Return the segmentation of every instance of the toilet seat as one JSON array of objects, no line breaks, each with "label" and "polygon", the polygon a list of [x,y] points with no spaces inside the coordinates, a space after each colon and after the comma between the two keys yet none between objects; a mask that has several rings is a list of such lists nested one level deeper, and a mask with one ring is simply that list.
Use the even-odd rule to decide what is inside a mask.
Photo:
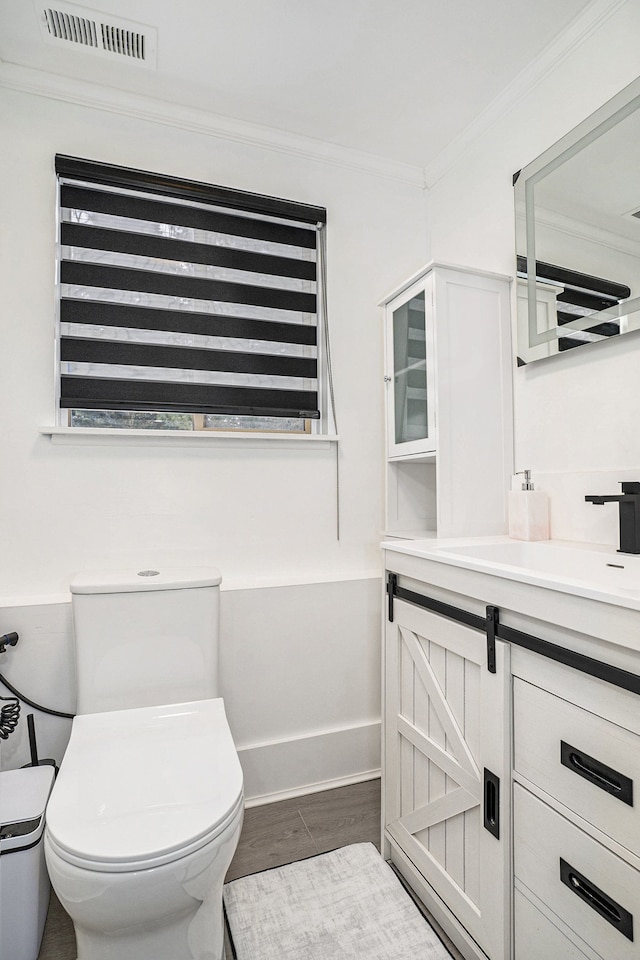
[{"label": "toilet seat", "polygon": [[50,846],[62,859],[84,869],[105,872],[127,872],[151,868],[182,858],[211,842],[235,822],[243,808],[242,773],[221,698],[188,703],[146,707],[78,716],[74,719],[70,741],[47,807],[47,836]]}]

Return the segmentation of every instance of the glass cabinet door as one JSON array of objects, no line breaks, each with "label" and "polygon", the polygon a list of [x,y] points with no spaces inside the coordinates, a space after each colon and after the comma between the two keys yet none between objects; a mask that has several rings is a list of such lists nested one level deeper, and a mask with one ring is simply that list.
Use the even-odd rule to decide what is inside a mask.
[{"label": "glass cabinet door", "polygon": [[387,415],[388,421],[389,456],[404,456],[433,451],[435,447],[432,379],[433,363],[431,344],[428,337],[427,292],[423,282],[421,287],[392,302],[389,306],[387,321],[387,380],[389,391]]}]

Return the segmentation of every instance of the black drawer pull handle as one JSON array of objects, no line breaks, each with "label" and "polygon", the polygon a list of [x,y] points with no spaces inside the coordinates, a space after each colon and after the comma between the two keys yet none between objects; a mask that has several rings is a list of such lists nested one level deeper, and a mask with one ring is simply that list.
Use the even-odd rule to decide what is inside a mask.
[{"label": "black drawer pull handle", "polygon": [[617,929],[628,939],[633,941],[633,916],[583,875],[560,857],[560,879],[566,886],[604,919]]},{"label": "black drawer pull handle", "polygon": [[619,924],[621,919],[619,911],[614,907],[609,904],[591,887],[571,872],[569,875],[569,880],[576,893],[588,902],[612,924]]},{"label": "black drawer pull handle", "polygon": [[627,804],[633,807],[633,781],[627,777],[593,757],[561,740],[561,763],[570,770]]},{"label": "black drawer pull handle", "polygon": [[621,784],[603,775],[599,774],[593,769],[576,753],[572,752],[569,757],[571,765],[576,768],[581,775],[589,777],[596,781],[605,788],[613,793],[619,793],[622,789]]}]

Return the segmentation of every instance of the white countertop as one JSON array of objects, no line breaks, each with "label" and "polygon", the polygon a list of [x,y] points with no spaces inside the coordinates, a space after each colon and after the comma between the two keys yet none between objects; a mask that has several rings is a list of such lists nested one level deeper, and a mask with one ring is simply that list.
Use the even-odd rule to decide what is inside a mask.
[{"label": "white countertop", "polygon": [[388,540],[381,543],[384,550],[491,575],[503,579],[530,584],[550,590],[598,601],[632,610],[640,610],[640,555],[621,554],[612,546],[565,541],[519,541],[504,537],[404,540]]}]

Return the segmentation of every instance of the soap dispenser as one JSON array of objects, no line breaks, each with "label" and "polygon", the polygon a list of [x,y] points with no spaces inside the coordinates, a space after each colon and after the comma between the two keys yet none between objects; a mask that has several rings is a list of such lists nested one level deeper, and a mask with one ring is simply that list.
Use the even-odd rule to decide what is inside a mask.
[{"label": "soap dispenser", "polygon": [[549,519],[548,498],[544,492],[534,490],[534,486],[531,480],[531,471],[527,469],[518,473],[524,473],[524,480],[520,490],[509,490],[509,536],[514,539],[530,541],[535,540],[545,540],[549,538]]}]

